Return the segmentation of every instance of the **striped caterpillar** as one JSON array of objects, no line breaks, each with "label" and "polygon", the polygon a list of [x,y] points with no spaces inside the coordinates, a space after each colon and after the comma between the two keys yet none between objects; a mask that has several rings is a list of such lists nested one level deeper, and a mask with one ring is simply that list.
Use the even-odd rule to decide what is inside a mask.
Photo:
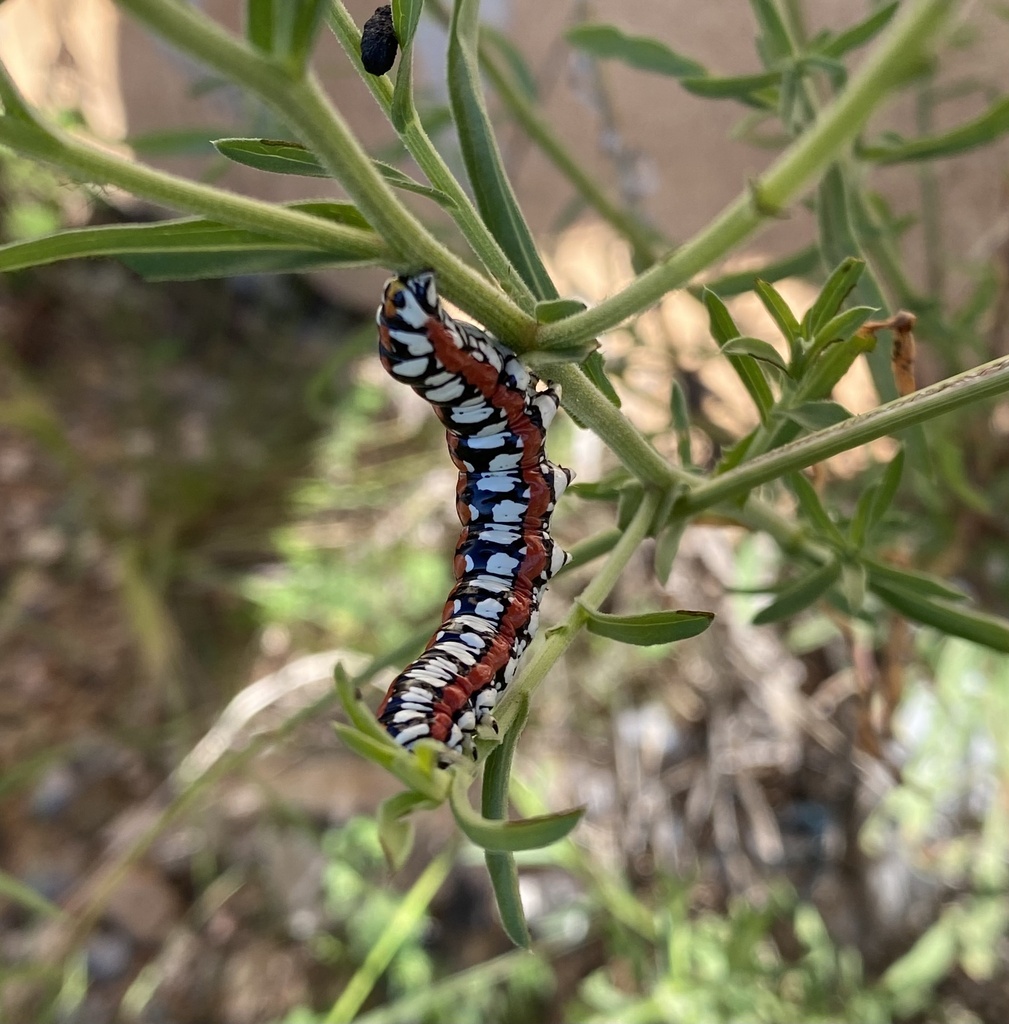
[{"label": "striped caterpillar", "polygon": [[480,328],[451,319],[438,299],[433,271],[390,278],[377,314],[380,358],[386,370],[430,403],[445,426],[449,453],[459,472],[456,508],[463,527],[454,556],[455,583],[444,606],[442,623],[424,652],[393,681],[378,711],[378,718],[397,743],[409,748],[422,738],[432,737],[452,750],[474,754],[473,737],[478,728],[498,731],[491,712],[537,630],[540,600],[547,581],[566,563],[567,555],[553,543],[548,531],[550,516],[572,473],[547,461],[544,449],[545,431],[560,405],[558,393],[529,373],[510,350]]}]

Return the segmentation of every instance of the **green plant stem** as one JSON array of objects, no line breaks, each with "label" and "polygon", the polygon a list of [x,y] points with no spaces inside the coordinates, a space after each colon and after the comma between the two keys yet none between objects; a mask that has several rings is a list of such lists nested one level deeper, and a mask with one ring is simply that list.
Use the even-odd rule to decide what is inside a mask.
[{"label": "green plant stem", "polygon": [[954,410],[1009,391],[1009,357],[1002,357],[926,388],[783,446],[693,488],[676,502],[676,515],[690,515],[719,503],[743,497],[759,485],[886,435],[896,434],[909,427]]},{"label": "green plant stem", "polygon": [[395,269],[407,270],[429,265],[439,272],[441,291],[480,318],[492,330],[503,338],[531,338],[536,324],[509,298],[446,249],[396,196],[337,110],[329,103],[313,76],[293,77],[285,67],[256,53],[190,5],[167,0],[117,0],[121,5],[168,42],[213,68],[229,80],[242,84],[275,109],[346,190],[353,202],[388,245]]},{"label": "green plant stem", "polygon": [[665,489],[674,484],[696,480],[693,476],[667,462],[651,445],[630,421],[600,392],[579,367],[571,364],[562,364],[551,368],[550,377],[563,388],[563,404],[600,437],[628,469],[644,483]]},{"label": "green plant stem", "polygon": [[566,347],[579,344],[613,328],[660,300],[664,294],[685,284],[693,276],[719,260],[767,220],[777,215],[836,159],[891,90],[905,79],[910,67],[926,49],[952,11],[950,0],[916,0],[906,4],[841,94],[799,138],[754,183],[697,236],[634,280],[627,288],[593,308],[551,324],[541,325],[537,336],[539,347]]},{"label": "green plant stem", "polygon": [[376,234],[181,178],[115,155],[48,125],[42,130],[8,118],[0,118],[0,143],[22,154],[52,165],[88,182],[119,187],[137,196],[172,209],[205,216],[211,220],[297,243],[303,247],[337,251],[369,261],[388,258],[388,251]]},{"label": "green plant stem", "polygon": [[[453,207],[450,212],[461,232],[486,269],[509,293],[520,306],[531,311],[535,304],[535,297],[511,265],[506,255],[485,225],[471,200],[431,141],[415,113],[400,132],[401,141],[427,177],[431,185],[446,194],[452,201]],[[372,75],[364,71],[360,58],[360,30],[340,0],[332,0],[329,6],[329,24],[349,59],[386,116],[390,118],[394,89],[388,77]]]},{"label": "green plant stem", "polygon": [[451,846],[431,861],[403,899],[378,939],[368,952],[367,956],[325,1018],[325,1024],[350,1024],[399,949],[414,931],[450,871],[454,852]]},{"label": "green plant stem", "polygon": [[537,648],[506,692],[496,716],[502,729],[507,731],[516,717],[521,695],[531,695],[553,665],[570,645],[588,619],[588,612],[597,610],[613,588],[624,568],[651,530],[656,513],[662,504],[663,491],[651,490],[645,493],[634,517],[613,549],[603,567],[584,590],[564,621],[547,631],[544,641]]}]

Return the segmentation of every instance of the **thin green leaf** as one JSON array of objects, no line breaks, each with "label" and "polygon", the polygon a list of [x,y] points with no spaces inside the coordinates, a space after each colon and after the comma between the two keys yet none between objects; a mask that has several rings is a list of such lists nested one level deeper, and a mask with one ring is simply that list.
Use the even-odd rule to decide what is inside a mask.
[{"label": "thin green leaf", "polygon": [[437,805],[421,794],[411,791],[405,791],[388,798],[380,804],[377,813],[377,820],[379,840],[391,871],[398,871],[405,863],[412,849],[414,837],[414,827],[406,817],[415,810],[433,808]]},{"label": "thin green leaf", "polygon": [[696,636],[705,631],[714,619],[714,613],[703,611],[681,610],[660,611],[633,615],[610,615],[582,607],[587,617],[586,629],[593,634],[634,646],[653,646],[676,642]]},{"label": "thin green leaf", "polygon": [[852,545],[856,550],[860,550],[864,544],[869,524],[869,517],[871,508],[875,501],[879,490],[879,484],[875,483],[863,489],[857,501],[855,511],[852,517],[849,529],[849,537]]},{"label": "thin green leaf", "polygon": [[440,190],[417,181],[399,169],[389,164],[379,160],[372,160],[373,164],[391,186],[406,191],[426,197],[437,203],[445,209],[450,211],[455,208],[455,203],[448,195]]},{"label": "thin green leaf", "polygon": [[870,584],[888,587],[917,594],[922,597],[933,597],[945,601],[965,601],[969,599],[966,594],[938,576],[907,568],[897,567],[873,558],[863,557],[862,562],[868,570]]},{"label": "thin green leaf", "polygon": [[[774,282],[785,278],[809,276],[819,267],[819,250],[814,246],[810,246],[786,257],[766,264],[758,269],[742,271],[724,275],[711,282],[708,287],[724,299],[756,289],[757,281]],[[693,296],[700,299],[704,288],[692,285],[688,289]]]},{"label": "thin green leaf", "polygon": [[588,377],[595,385],[615,407],[620,408],[621,404],[620,397],[605,372],[605,365],[601,354],[598,350],[591,353],[582,364],[582,368]]},{"label": "thin green leaf", "polygon": [[316,177],[331,177],[328,171],[308,149],[299,143],[282,140],[247,138],[223,138],[211,140],[211,144],[224,156],[238,163],[274,173],[291,174]]},{"label": "thin green leaf", "polygon": [[328,0],[284,0],[284,16],[287,21],[286,32],[286,56],[292,67],[300,73],[304,70],[311,55],[321,23],[322,15],[327,6]]},{"label": "thin green leaf", "polygon": [[650,37],[629,35],[613,25],[593,24],[582,24],[569,29],[566,36],[570,44],[598,59],[614,59],[636,69],[678,78],[703,76],[706,70],[702,65],[677,53],[658,40]]},{"label": "thin green leaf", "polygon": [[796,351],[796,347],[801,336],[801,330],[797,320],[787,303],[773,286],[765,280],[757,279],[753,289],[789,345],[790,351]]},{"label": "thin green leaf", "polygon": [[832,342],[848,340],[877,310],[868,306],[856,306],[838,313],[817,330],[814,336],[811,352],[814,353]]},{"label": "thin green leaf", "polygon": [[534,316],[538,323],[554,323],[580,312],[584,311],[587,307],[586,303],[582,300],[566,298],[537,301],[534,310]]},{"label": "thin green leaf", "polygon": [[361,732],[377,741],[388,744],[393,744],[390,737],[358,694],[352,681],[341,664],[334,666],[334,682],[337,696],[345,713],[353,725]]},{"label": "thin green leaf", "polygon": [[784,361],[775,348],[767,342],[753,337],[742,336],[731,339],[722,346],[723,353],[727,355],[748,355],[760,362],[766,363],[787,376],[788,371]]},{"label": "thin green leaf", "polygon": [[[750,395],[764,423],[774,403],[773,395],[767,382],[759,368],[753,360],[745,356],[736,356],[728,355],[729,361]],[[709,289],[704,289],[703,300],[709,312],[710,329],[712,335],[721,348],[730,340],[741,335],[727,309],[721,299]]]},{"label": "thin green leaf", "polygon": [[995,103],[982,115],[948,132],[905,141],[863,146],[856,151],[862,159],[882,164],[888,164],[927,160],[955,156],[980,146],[986,145],[1009,131],[1009,98],[1003,98]]},{"label": "thin green leaf", "polygon": [[846,341],[833,344],[827,347],[803,374],[800,385],[796,393],[799,399],[812,400],[826,398],[860,355],[872,350],[876,343],[874,334],[856,334]]},{"label": "thin green leaf", "polygon": [[892,503],[902,476],[905,458],[903,446],[887,466],[868,513],[866,536],[870,536],[874,528],[880,522]]},{"label": "thin green leaf", "polygon": [[810,338],[815,336],[838,312],[843,302],[855,287],[865,267],[864,261],[853,256],[846,256],[830,275],[813,304],[804,316],[802,325],[805,336]]},{"label": "thin green leaf", "polygon": [[775,3],[770,0],[749,0],[759,29],[757,47],[765,66],[769,67],[791,56],[792,44],[788,30]]},{"label": "thin green leaf", "polygon": [[246,7],[246,36],[251,44],[265,53],[272,54],[274,43],[274,0],[247,0]]},{"label": "thin green leaf", "polygon": [[773,602],[755,615],[752,621],[754,625],[761,626],[791,617],[811,606],[836,583],[841,573],[841,566],[835,559],[813,570],[781,590]]},{"label": "thin green leaf", "polygon": [[438,803],[444,802],[448,790],[447,773],[441,772],[435,774],[424,771],[416,756],[395,746],[391,741],[380,742],[351,727],[335,722],[333,728],[347,747],[363,757],[384,768],[411,789]]},{"label": "thin green leaf", "polygon": [[271,238],[197,218],[187,218],[150,224],[114,225],[70,230],[42,238],[0,246],[0,270],[8,271],[75,258],[149,253],[170,260],[173,255],[246,256],[253,258],[274,256],[278,261],[312,261],[319,264],[350,260],[354,262],[371,262],[380,251],[380,244],[376,235],[373,244],[363,232],[367,224],[352,205],[333,203],[293,204],[292,208],[323,216],[362,231],[360,240],[348,241],[348,247],[342,253],[303,249],[295,243]]},{"label": "thin green leaf", "polygon": [[423,9],[423,0],[392,0],[391,4],[393,20],[396,36],[400,46],[404,50],[409,48],[413,40]]},{"label": "thin green leaf", "polygon": [[0,61],[0,102],[3,108],[3,116],[34,126],[41,131],[41,126],[13,80],[4,64]]},{"label": "thin green leaf", "polygon": [[[507,815],[512,760],[518,739],[528,719],[529,711],[529,695],[519,694],[514,720],[500,743],[492,750],[485,763],[482,785],[482,814],[488,820],[504,820]],[[514,855],[509,852],[485,850],[485,859],[503,928],[513,943],[523,948],[529,948],[531,939],[522,904]]]},{"label": "thin green leaf", "polygon": [[805,520],[812,523],[818,533],[830,543],[839,546],[844,546],[844,536],[824,508],[817,493],[810,482],[800,473],[790,473],[787,478],[788,487],[795,495]]},{"label": "thin green leaf", "polygon": [[394,89],[390,112],[390,119],[394,128],[400,135],[404,134],[409,126],[419,119],[413,97],[412,70],[412,47],[402,49],[399,65],[397,69]]},{"label": "thin green leaf", "polygon": [[686,519],[678,517],[656,535],[654,559],[653,560],[654,572],[659,583],[664,586],[668,583],[686,524]]},{"label": "thin green leaf", "polygon": [[924,596],[919,592],[883,584],[870,573],[870,589],[886,603],[906,617],[950,635],[954,635],[1004,653],[1009,653],[1009,621],[989,614],[942,601],[937,598]]},{"label": "thin green leaf", "polygon": [[784,410],[784,415],[790,420],[807,430],[813,432],[824,429],[850,418],[852,414],[838,403],[827,400],[817,400],[804,403],[796,408]]},{"label": "thin green leaf", "polygon": [[692,459],[690,429],[690,415],[686,396],[682,387],[675,378],[672,383],[670,395],[670,411],[672,424],[677,436],[677,447],[681,465],[687,467],[692,466]]},{"label": "thin green leaf", "polygon": [[680,82],[681,87],[691,94],[710,99],[731,99],[761,110],[773,110],[777,102],[777,94],[781,79],[781,72],[767,72],[753,75],[722,77],[711,76],[682,78]]},{"label": "thin green leaf", "polygon": [[506,822],[486,818],[476,812],[469,802],[467,792],[470,779],[456,771],[449,792],[449,803],[460,830],[476,845],[486,850],[508,852],[543,848],[559,841],[570,833],[584,814],[584,808],[578,808],[565,812]]},{"label": "thin green leaf", "polygon": [[839,33],[820,46],[820,51],[830,57],[839,58],[871,41],[889,22],[900,6],[899,0],[893,2],[879,8],[862,21],[844,31]]},{"label": "thin green leaf", "polygon": [[495,50],[511,74],[512,85],[533,104],[539,103],[538,88],[535,78],[524,57],[507,36],[488,25],[483,25],[481,29],[481,44]]},{"label": "thin green leaf", "polygon": [[558,294],[544,267],[507,177],[482,96],[478,56],[479,4],[476,0],[456,0],[449,32],[448,65],[448,82],[452,109],[466,169],[481,216],[519,274],[538,299],[557,299]]},{"label": "thin green leaf", "polygon": [[532,941],[521,900],[517,867],[514,855],[508,852],[485,850],[484,856],[489,878],[495,897],[503,930],[515,946],[524,949],[530,949]]}]

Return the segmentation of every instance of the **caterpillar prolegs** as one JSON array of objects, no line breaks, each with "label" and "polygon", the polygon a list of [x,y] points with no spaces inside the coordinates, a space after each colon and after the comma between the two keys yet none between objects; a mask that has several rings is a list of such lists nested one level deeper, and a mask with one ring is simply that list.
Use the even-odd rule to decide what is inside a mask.
[{"label": "caterpillar prolegs", "polygon": [[458,469],[457,512],[463,527],[454,556],[455,583],[444,606],[442,623],[424,652],[393,681],[378,711],[379,720],[397,742],[408,748],[426,736],[445,743],[451,750],[473,752],[472,739],[478,728],[498,729],[491,712],[537,630],[541,595],[548,580],[566,563],[567,555],[553,543],[548,531],[551,514],[572,473],[547,461],[544,448],[545,433],[559,406],[558,393],[528,372],[511,351],[482,329],[450,318],[439,301],[433,271],[390,278],[377,314],[380,358],[387,371],[430,403],[445,426],[450,456]]}]

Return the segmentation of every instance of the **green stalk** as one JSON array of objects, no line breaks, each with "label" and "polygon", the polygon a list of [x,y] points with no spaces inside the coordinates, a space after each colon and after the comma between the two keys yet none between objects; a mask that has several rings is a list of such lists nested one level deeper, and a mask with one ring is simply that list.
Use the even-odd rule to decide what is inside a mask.
[{"label": "green stalk", "polygon": [[362,261],[388,259],[388,251],[377,234],[181,178],[112,154],[47,124],[43,130],[6,118],[0,118],[0,143],[22,154],[52,165],[90,183],[116,186],[151,202],[176,210],[205,216],[211,220],[312,247],[359,255]]},{"label": "green stalk", "polygon": [[769,219],[778,215],[838,157],[890,91],[902,81],[944,23],[954,6],[947,0],[917,0],[906,4],[841,94],[773,165],[697,236],[633,281],[627,288],[593,308],[551,324],[541,326],[537,335],[540,348],[572,346],[610,330],[660,300],[668,291],[682,286],[700,271],[712,265]]},{"label": "green stalk", "polygon": [[530,695],[573,641],[588,619],[588,612],[597,610],[609,594],[626,565],[648,535],[663,498],[662,491],[653,490],[646,492],[634,517],[612,550],[604,566],[584,590],[564,621],[547,631],[544,642],[539,644],[519,674],[506,691],[496,715],[502,731],[507,732],[516,716],[520,695]]},{"label": "green stalk", "polygon": [[441,291],[480,318],[489,328],[505,338],[530,338],[535,326],[529,317],[501,292],[446,249],[396,196],[337,110],[331,105],[312,76],[293,78],[285,67],[256,53],[190,5],[167,0],[118,0],[119,4],[180,50],[215,69],[229,80],[244,85],[272,107],[290,124],[344,188],[357,207],[388,245],[398,270],[431,266],[439,271]]},{"label": "green stalk", "polygon": [[[504,287],[520,305],[531,310],[536,299],[514,269],[503,251],[480,217],[473,203],[425,132],[419,118],[413,117],[399,134],[404,146],[427,177],[430,184],[447,195],[455,206],[450,212],[463,235],[488,272]],[[360,61],[360,31],[340,0],[332,0],[329,6],[329,24],[349,59],[387,117],[392,110],[393,86],[387,76],[375,76],[365,72]]]},{"label": "green stalk", "polygon": [[686,516],[720,503],[742,497],[759,485],[886,435],[896,434],[909,427],[960,408],[1009,391],[1009,357],[1002,357],[926,388],[783,446],[693,488],[676,503],[676,514]]},{"label": "green stalk", "polygon": [[405,896],[378,939],[325,1018],[325,1024],[350,1024],[397,952],[416,927],[448,874],[453,861],[453,851],[450,847],[430,863]]}]

